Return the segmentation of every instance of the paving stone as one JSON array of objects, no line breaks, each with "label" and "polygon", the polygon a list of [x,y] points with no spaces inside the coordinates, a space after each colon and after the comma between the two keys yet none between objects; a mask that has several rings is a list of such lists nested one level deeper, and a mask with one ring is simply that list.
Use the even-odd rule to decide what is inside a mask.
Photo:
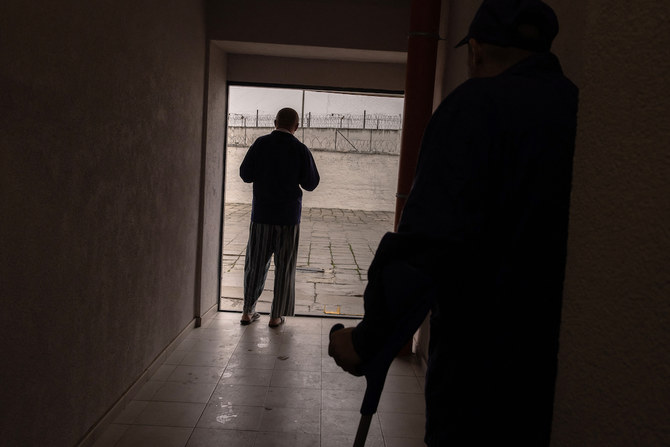
[{"label": "paving stone", "polygon": [[[296,313],[318,315],[363,315],[362,295],[367,283],[367,271],[372,260],[379,241],[386,232],[393,230],[393,212],[350,210],[319,208],[304,208],[302,214],[296,283]],[[222,309],[241,310],[243,294],[243,271],[251,208],[249,204],[225,203],[222,263]],[[264,290],[257,305],[257,312],[270,312],[275,265],[271,264]]]}]

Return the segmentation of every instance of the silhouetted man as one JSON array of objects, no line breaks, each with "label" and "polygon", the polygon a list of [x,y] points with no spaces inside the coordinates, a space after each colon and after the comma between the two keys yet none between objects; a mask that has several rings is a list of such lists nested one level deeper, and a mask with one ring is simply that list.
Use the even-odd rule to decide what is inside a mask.
[{"label": "silhouetted man", "polygon": [[[471,78],[453,91],[437,109],[425,131],[413,187],[403,212],[397,233],[389,233],[382,239],[369,271],[369,283],[365,293],[365,317],[359,325],[332,333],[329,352],[343,369],[357,374],[394,335],[393,327],[407,319],[404,309],[416,308],[416,303],[431,300],[432,311],[426,390],[427,420],[425,441],[430,446],[538,446],[549,445],[566,252],[568,212],[576,123],[578,89],[563,75],[558,59],[549,51],[559,24],[551,8],[539,0],[484,0],[460,46],[468,43],[468,59]],[[411,284],[403,283],[402,278],[412,277]],[[388,275],[391,270],[405,274]]]},{"label": "silhouetted man", "polygon": [[284,316],[294,316],[295,298],[295,275],[302,203],[302,188],[310,192],[317,187],[320,177],[312,155],[307,147],[293,135],[299,125],[299,116],[293,108],[283,108],[276,114],[275,125],[276,129],[270,134],[260,137],[252,144],[240,167],[240,176],[246,183],[253,182],[253,197],[250,229],[245,261],[244,282],[244,304],[241,324],[246,325],[261,318],[254,308],[263,290],[272,255],[274,254],[275,268],[274,292],[269,327],[276,327],[284,322]]}]

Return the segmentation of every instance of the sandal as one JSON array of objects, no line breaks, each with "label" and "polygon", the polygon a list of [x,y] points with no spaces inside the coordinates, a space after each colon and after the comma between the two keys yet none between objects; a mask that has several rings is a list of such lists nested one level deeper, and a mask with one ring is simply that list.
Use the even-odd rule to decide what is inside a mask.
[{"label": "sandal", "polygon": [[285,323],[285,317],[281,316],[279,317],[280,321],[274,324],[271,322],[267,325],[272,328],[275,328]]},{"label": "sandal", "polygon": [[248,325],[257,320],[260,319],[260,315],[258,312],[254,312],[254,313],[250,315],[249,320],[241,319],[240,322],[241,325]]}]

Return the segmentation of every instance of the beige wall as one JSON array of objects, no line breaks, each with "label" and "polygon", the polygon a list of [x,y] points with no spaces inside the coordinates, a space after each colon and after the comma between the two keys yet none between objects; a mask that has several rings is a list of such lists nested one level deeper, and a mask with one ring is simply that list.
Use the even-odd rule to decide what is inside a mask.
[{"label": "beige wall", "polygon": [[405,64],[309,59],[236,54],[228,54],[228,70],[227,77],[230,82],[245,82],[302,86],[330,87],[334,88],[382,90],[399,92],[404,90],[405,76]]},{"label": "beige wall", "polygon": [[232,1],[210,0],[208,4],[208,31],[211,38],[217,40],[318,46],[325,47],[363,49],[386,51],[406,51],[410,0],[254,0]]},{"label": "beige wall", "polygon": [[[405,74],[404,62],[373,59],[364,60],[368,57],[387,57],[389,52],[398,54],[406,51],[410,0],[292,0],[279,2],[270,0],[251,0],[231,2],[213,0],[208,2],[208,34],[214,41],[242,42],[266,45],[266,52],[261,54],[247,52],[243,50],[229,51],[227,79],[232,82],[245,82],[305,86],[400,91],[404,90]],[[293,45],[319,49],[322,53],[317,59],[296,54],[274,54],[271,46]],[[352,60],[350,55],[342,58],[341,49],[358,51]],[[363,55],[361,61],[361,52],[378,52],[377,56]]]},{"label": "beige wall", "polygon": [[3,360],[0,388],[2,445],[74,446],[140,376],[173,339],[193,321],[202,131],[205,47],[205,20],[203,6],[197,2],[171,2],[169,9],[160,1],[93,3],[65,0],[61,1],[13,2],[3,5],[0,24],[2,30],[0,76],[2,130],[0,134],[0,165],[2,316],[0,320],[0,350]]},{"label": "beige wall", "polygon": [[[578,133],[574,169],[570,231],[552,445],[559,447],[586,446],[670,446],[670,283],[668,279],[670,244],[667,228],[670,221],[668,142],[670,138],[668,95],[670,91],[670,35],[666,22],[670,14],[670,3],[654,0],[635,2],[596,0],[581,2],[548,0],[558,15],[562,28],[552,48],[561,60],[565,73],[581,88]],[[465,50],[454,50],[452,45],[464,35],[479,2],[445,0],[442,7],[448,10],[447,26],[440,32],[447,40],[441,43],[439,57],[444,60],[444,72],[437,75],[436,104],[467,77]]]},{"label": "beige wall", "polygon": [[209,44],[207,100],[207,114],[204,140],[205,144],[203,157],[201,163],[201,202],[200,206],[201,222],[199,226],[201,230],[199,250],[200,251],[198,269],[201,281],[197,286],[195,315],[199,317],[218,306],[220,291],[221,226],[222,218],[224,164],[225,154],[225,125],[227,108],[227,56],[219,47]]},{"label": "beige wall", "polygon": [[[209,103],[203,108],[205,85],[205,16],[201,3],[147,1],[92,5],[68,0],[9,3],[0,16],[0,116],[1,290],[0,347],[4,360],[0,390],[3,413],[0,430],[7,445],[74,445],[113,406],[172,341],[214,302],[218,224],[223,135],[216,124],[224,113],[226,73],[247,79],[262,55],[238,64],[214,49],[210,55]],[[670,445],[669,329],[668,154],[668,4],[665,0],[575,2],[552,0],[563,26],[555,47],[567,74],[581,86],[581,95],[565,297],[553,439],[554,446]],[[405,50],[409,0],[272,1],[252,0],[241,2],[209,2],[213,39],[397,51]],[[450,44],[463,35],[477,5],[465,0],[445,0],[450,12],[442,53],[445,70],[439,82],[442,97],[465,78],[465,60]],[[293,83],[338,83],[338,79],[321,68],[308,76],[309,63],[294,76],[280,72],[283,65],[300,66],[297,61],[280,58],[269,66],[274,78]],[[290,35],[279,33],[278,16],[294,30]],[[365,78],[379,69],[355,63]],[[393,69],[389,86],[398,84],[399,70]],[[326,14],[328,21],[310,20],[309,14]]]},{"label": "beige wall", "polygon": [[639,2],[591,0],[583,5],[583,35],[576,34],[569,46],[583,52],[579,118],[569,235],[569,245],[553,434],[553,446],[670,446],[670,234],[668,230],[670,219],[670,158],[668,154],[670,103],[670,36],[667,20],[670,15],[670,2],[645,0]]}]

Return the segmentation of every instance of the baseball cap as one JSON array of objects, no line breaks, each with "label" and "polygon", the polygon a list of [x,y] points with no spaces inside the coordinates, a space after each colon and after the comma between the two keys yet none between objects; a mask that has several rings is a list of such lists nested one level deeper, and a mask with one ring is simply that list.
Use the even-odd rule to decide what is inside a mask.
[{"label": "baseball cap", "polygon": [[460,41],[455,47],[459,47],[468,43],[470,38],[474,38],[481,42],[506,47],[513,47],[541,52],[549,51],[559,29],[558,20],[552,8],[541,0],[484,0],[479,8],[472,21],[467,36]]}]

